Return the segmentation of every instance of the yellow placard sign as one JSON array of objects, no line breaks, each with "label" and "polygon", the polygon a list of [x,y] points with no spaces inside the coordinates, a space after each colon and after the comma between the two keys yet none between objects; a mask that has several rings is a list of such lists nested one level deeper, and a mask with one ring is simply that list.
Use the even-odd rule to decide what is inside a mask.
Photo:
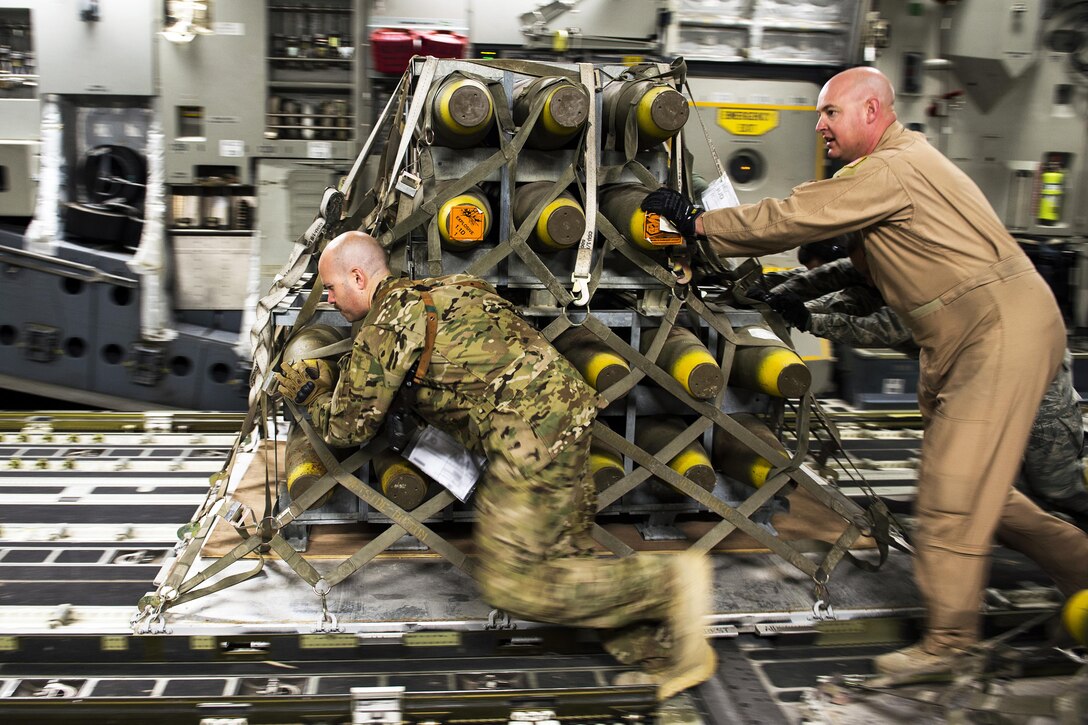
[{"label": "yellow placard sign", "polygon": [[719,108],[717,119],[719,125],[732,134],[744,136],[756,136],[763,135],[777,127],[779,118],[778,111],[756,107],[744,106],[727,106]]},{"label": "yellow placard sign", "polygon": [[484,212],[480,207],[470,204],[462,204],[452,207],[449,216],[449,236],[452,241],[473,242],[483,241],[485,224]]}]

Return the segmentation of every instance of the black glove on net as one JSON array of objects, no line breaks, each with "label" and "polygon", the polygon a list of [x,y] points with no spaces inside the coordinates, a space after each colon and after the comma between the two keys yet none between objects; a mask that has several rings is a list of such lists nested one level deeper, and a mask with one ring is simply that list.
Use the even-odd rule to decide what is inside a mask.
[{"label": "black glove on net", "polygon": [[768,306],[780,314],[787,323],[802,331],[808,331],[811,319],[811,315],[800,296],[793,292],[781,291],[770,295],[765,301]]},{"label": "black glove on net", "polygon": [[746,297],[757,302],[767,303],[767,302],[771,295],[772,294],[765,289],[756,285],[754,285],[742,293]]},{"label": "black glove on net", "polygon": [[683,237],[696,237],[695,221],[702,212],[695,207],[689,200],[676,191],[663,187],[652,192],[646,196],[641,205],[644,211],[656,213],[670,221]]}]

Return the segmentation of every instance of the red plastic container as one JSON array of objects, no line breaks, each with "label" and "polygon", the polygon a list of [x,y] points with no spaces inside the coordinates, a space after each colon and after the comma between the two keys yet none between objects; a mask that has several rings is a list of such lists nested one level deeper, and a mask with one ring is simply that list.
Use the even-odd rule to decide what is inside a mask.
[{"label": "red plastic container", "polygon": [[410,60],[417,52],[417,34],[412,30],[383,28],[374,30],[370,36],[370,41],[375,70],[380,73],[399,74],[404,72]]},{"label": "red plastic container", "polygon": [[439,58],[450,58],[457,59],[464,58],[469,39],[464,35],[455,32],[443,30],[430,30],[421,32],[419,36],[420,42],[420,54],[428,56],[433,56]]}]

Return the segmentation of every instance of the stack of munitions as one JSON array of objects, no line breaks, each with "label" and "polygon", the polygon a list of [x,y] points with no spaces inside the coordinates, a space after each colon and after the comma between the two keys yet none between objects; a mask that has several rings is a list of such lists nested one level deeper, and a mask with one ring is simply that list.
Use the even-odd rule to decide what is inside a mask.
[{"label": "stack of munitions", "polygon": [[[372,232],[390,252],[393,267],[419,278],[466,271],[489,280],[567,356],[601,398],[590,463],[601,518],[617,512],[669,524],[662,516],[692,515],[713,522],[690,547],[705,552],[739,528],[814,579],[818,589],[868,523],[863,510],[802,467],[811,416],[808,371],[781,333],[756,310],[735,306],[728,283],[712,294],[689,283],[693,253],[689,243],[639,207],[649,190],[665,185],[691,192],[690,170],[684,166],[684,127],[689,111],[682,93],[683,65],[597,66],[512,61],[475,62],[416,58],[370,140],[387,134],[381,159],[368,159],[369,141],[355,169],[377,162],[377,181],[354,171],[343,186],[345,211],[285,267],[284,274],[300,292],[291,335],[269,334],[267,350],[258,345],[254,360],[287,359],[279,341],[298,338],[321,289],[304,290],[303,272],[313,269],[323,239],[352,228]],[[311,463],[309,479],[296,477],[273,524],[236,528],[250,537],[231,556],[260,547],[272,547],[320,596],[408,533],[458,567],[466,567],[466,556],[431,527],[435,521],[471,518],[471,507],[386,452],[380,438],[356,451],[330,452],[292,403],[285,403],[310,447],[295,444],[293,457]],[[807,556],[751,520],[762,505],[801,487],[846,521],[846,531],[823,560]],[[323,520],[344,496],[356,504],[343,512],[342,521],[391,522],[383,533],[324,578],[301,556],[289,554],[283,528]],[[797,408],[796,451],[788,450],[777,437],[786,404]],[[593,528],[598,542],[622,557],[633,550],[601,527]],[[334,359],[348,350],[346,340],[306,353]],[[178,586],[183,576],[174,573],[165,586]],[[309,318],[326,323],[334,319],[328,313]]]},{"label": "stack of munitions", "polygon": [[[373,209],[353,226],[373,232],[390,252],[395,265],[416,279],[464,271],[487,279],[524,310],[606,401],[599,418],[592,472],[606,504],[601,514],[653,511],[658,503],[673,513],[707,511],[707,502],[636,459],[644,454],[713,498],[733,485],[781,488],[798,466],[772,432],[787,400],[803,400],[811,378],[802,360],[756,311],[723,305],[710,309],[676,274],[691,262],[689,243],[641,208],[642,199],[659,185],[690,188],[690,170],[683,165],[683,133],[690,107],[681,91],[682,69],[654,63],[636,67],[428,60],[414,63],[398,103],[403,117],[391,124]],[[585,294],[571,289],[574,274],[585,275]],[[363,511],[362,518],[384,520],[382,513]],[[365,190],[346,189],[349,199]]]}]

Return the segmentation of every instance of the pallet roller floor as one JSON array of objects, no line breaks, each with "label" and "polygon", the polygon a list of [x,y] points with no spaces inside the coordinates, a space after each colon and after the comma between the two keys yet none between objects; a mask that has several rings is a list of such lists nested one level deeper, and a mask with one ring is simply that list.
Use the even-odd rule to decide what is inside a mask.
[{"label": "pallet roller floor", "polygon": [[[715,554],[714,620],[709,624],[722,666],[710,682],[659,708],[646,688],[617,689],[609,684],[619,667],[600,650],[592,633],[495,618],[467,576],[439,558],[408,551],[382,555],[330,593],[324,614],[318,596],[279,561],[269,561],[258,578],[170,610],[163,634],[134,636],[129,619],[174,546],[178,506],[191,511],[217,462],[214,453],[192,454],[203,446],[223,451],[221,440],[189,438],[187,446],[162,432],[73,432],[54,419],[51,430],[4,432],[0,493],[10,503],[0,510],[0,711],[21,721],[184,722],[233,717],[232,722],[376,722],[391,701],[409,721],[508,721],[515,712],[525,723],[554,717],[570,723],[659,721],[666,722],[906,722],[935,717],[932,704],[825,694],[827,677],[871,672],[871,657],[912,640],[921,608],[906,556],[894,552],[882,571],[871,575],[843,564],[830,583],[832,611],[814,611],[811,582],[771,555],[758,553]],[[993,594],[989,622],[996,633],[1057,606],[1041,587],[1033,600],[1010,595],[1044,579],[1023,560],[1003,550],[995,557]],[[173,460],[153,473],[133,464],[101,471],[109,453],[94,454],[99,470],[72,471],[65,445],[87,450],[85,435],[123,435],[97,442],[123,452],[113,460]],[[1015,686],[1079,693],[1086,687],[1067,661],[1049,662],[1048,677],[1011,678]],[[99,520],[96,496],[118,497],[102,507],[116,512]],[[382,695],[384,688],[406,687],[402,695]],[[35,514],[59,509],[64,516]],[[58,450],[37,450],[47,442]]]}]

